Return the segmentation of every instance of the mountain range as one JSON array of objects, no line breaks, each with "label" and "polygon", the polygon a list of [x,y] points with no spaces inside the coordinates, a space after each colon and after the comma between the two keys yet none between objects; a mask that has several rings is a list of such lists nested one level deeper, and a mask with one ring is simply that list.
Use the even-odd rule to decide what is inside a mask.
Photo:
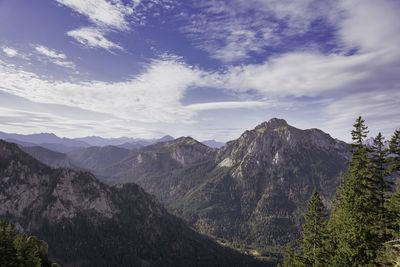
[{"label": "mountain range", "polygon": [[237,139],[229,142],[219,149],[210,148],[190,137],[183,137],[169,142],[159,143],[129,152],[125,158],[103,170],[101,177],[107,177],[104,182],[114,184],[122,184],[128,182],[135,182],[154,195],[175,214],[183,218],[200,232],[216,237],[235,242],[242,242],[259,246],[272,245],[283,245],[299,235],[302,214],[306,207],[306,203],[313,190],[318,190],[328,206],[334,196],[341,172],[346,169],[349,156],[348,144],[332,137],[318,129],[301,130],[291,126],[281,119],[271,119],[244,133]]},{"label": "mountain range", "polygon": [[101,183],[90,173],[61,168],[53,169],[43,164],[24,152],[16,145],[0,140],[0,217],[16,224],[19,230],[36,235],[49,243],[49,255],[64,266],[208,266],[269,266],[269,264],[260,262],[226,247],[220,246],[209,238],[196,232],[190,228],[180,219],[168,213],[155,199],[138,186],[132,183],[116,186],[111,186]]},{"label": "mountain range", "polygon": [[[114,188],[135,183],[152,195],[170,212],[181,218],[190,226],[199,232],[231,244],[242,244],[260,248],[281,246],[298,238],[301,230],[302,216],[309,198],[314,190],[318,190],[326,206],[330,206],[342,173],[347,167],[349,156],[349,144],[333,138],[319,129],[310,129],[302,130],[289,125],[285,120],[274,118],[257,126],[253,129],[244,132],[238,139],[230,141],[220,147],[211,147],[190,137],[182,137],[133,147],[129,149],[116,145],[79,147],[65,153],[55,152],[45,148],[19,146],[26,152],[43,163],[53,167],[61,167],[92,172],[102,182]],[[74,141],[87,143],[88,139]]]},{"label": "mountain range", "polygon": [[[68,153],[77,149],[90,147],[94,146],[98,147],[109,146],[116,146],[128,149],[135,149],[161,142],[165,142],[174,140],[174,136],[166,135],[160,138],[154,138],[150,139],[126,137],[114,138],[105,138],[98,136],[90,136],[78,138],[71,138],[59,137],[52,133],[47,133],[29,134],[27,135],[11,133],[0,132],[0,139],[14,143],[16,143],[24,147],[39,146],[58,152],[64,153]],[[202,142],[211,147],[221,147],[225,143],[214,140],[207,140]]]}]

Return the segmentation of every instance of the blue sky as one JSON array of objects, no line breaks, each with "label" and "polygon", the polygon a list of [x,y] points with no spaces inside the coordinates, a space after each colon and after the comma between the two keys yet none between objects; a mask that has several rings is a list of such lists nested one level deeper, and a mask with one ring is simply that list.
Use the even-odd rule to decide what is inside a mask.
[{"label": "blue sky", "polygon": [[176,137],[190,135],[199,139],[214,139],[225,141],[236,138],[245,130],[273,117],[285,118],[290,124],[302,128],[319,128],[340,139],[349,140],[351,125],[358,114],[365,117],[373,135],[379,130],[388,135],[400,126],[400,19],[400,2],[395,0],[338,0],[332,1],[298,0],[186,0],[53,0],[31,1],[0,0],[0,122],[2,131],[22,133],[52,132],[61,136],[76,137],[91,135],[110,137],[158,137],[168,133]]}]

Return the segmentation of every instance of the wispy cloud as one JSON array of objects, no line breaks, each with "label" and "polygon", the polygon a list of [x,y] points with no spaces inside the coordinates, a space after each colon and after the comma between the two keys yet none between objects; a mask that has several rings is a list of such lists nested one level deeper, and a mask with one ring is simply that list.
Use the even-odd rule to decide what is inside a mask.
[{"label": "wispy cloud", "polygon": [[85,1],[75,0],[57,0],[57,2],[72,9],[76,12],[88,18],[94,25],[73,30],[67,32],[67,35],[75,39],[80,44],[89,48],[102,48],[111,51],[112,49],[123,50],[121,46],[106,38],[106,34],[112,30],[125,31],[129,29],[127,17],[133,13],[133,8],[141,1],[134,1],[129,5],[125,5],[122,1],[118,0],[109,1],[107,0],[89,0]]},{"label": "wispy cloud", "polygon": [[109,1],[105,0],[87,0],[83,1],[79,0],[57,0],[57,2],[68,7],[72,9],[76,12],[88,17],[89,20],[95,24],[101,27],[114,28],[120,30],[124,30],[128,28],[128,23],[125,17],[128,15],[132,14],[133,10],[132,7],[124,5],[122,1],[118,0]]},{"label": "wispy cloud", "polygon": [[[69,31],[68,30],[67,35],[73,38],[83,46],[91,48],[102,48],[112,52],[112,50],[124,50],[119,44],[107,38],[107,34],[111,32],[122,31],[120,32],[129,31],[132,24],[140,25],[144,25],[147,17],[152,16],[153,9],[157,8],[170,9],[173,5],[174,0],[135,0],[131,1],[113,0],[88,0],[84,1],[76,0],[57,0],[57,2],[88,18],[91,23],[87,26]],[[158,11],[153,12],[157,13]]]},{"label": "wispy cloud", "polygon": [[4,46],[2,48],[3,53],[7,55],[9,57],[17,57],[19,54],[17,50],[13,48]]},{"label": "wispy cloud", "polygon": [[238,101],[231,101],[213,102],[199,103],[187,105],[186,108],[196,111],[213,110],[236,109],[249,109],[264,108],[262,109],[269,108],[290,108],[292,105],[289,103],[285,103],[281,101],[276,99],[276,100],[251,101],[250,100]]},{"label": "wispy cloud", "polygon": [[189,109],[197,111],[207,110],[226,109],[250,108],[264,107],[267,106],[265,102],[257,101],[225,101],[221,102],[213,102],[201,103],[193,104],[186,106]]},{"label": "wispy cloud", "polygon": [[192,121],[193,111],[183,107],[180,102],[185,90],[200,79],[201,72],[182,63],[175,61],[156,60],[149,65],[148,69],[134,78],[121,82],[112,82],[92,81],[77,83],[47,80],[31,72],[23,71],[11,64],[0,63],[0,76],[2,83],[3,91],[37,102],[60,104],[97,112],[104,112],[120,118],[145,122],[174,122],[178,121],[187,122]]},{"label": "wispy cloud", "polygon": [[68,68],[75,69],[76,65],[72,62],[67,60],[67,56],[65,54],[49,48],[45,46],[41,45],[35,45],[34,47],[36,51],[39,55],[43,56],[49,61],[59,66],[65,67]]},{"label": "wispy cloud", "polygon": [[375,136],[380,130],[385,136],[389,137],[393,132],[394,128],[400,128],[400,86],[399,86],[390,90],[383,88],[379,91],[367,92],[361,92],[345,96],[332,102],[327,106],[322,115],[326,119],[323,126],[327,131],[334,132],[339,136],[349,136],[351,126],[356,118],[361,115],[366,119],[366,122],[370,129],[370,133],[369,136]]},{"label": "wispy cloud", "polygon": [[103,32],[100,29],[96,28],[89,27],[85,27],[83,28],[77,29],[67,32],[67,35],[73,38],[78,42],[86,47],[93,48],[102,48],[108,50],[116,49],[118,50],[122,50],[123,48],[119,45],[109,40],[105,37]]},{"label": "wispy cloud", "polygon": [[67,59],[67,57],[66,55],[62,53],[58,53],[58,52],[47,47],[41,45],[37,45],[36,47],[35,45],[35,50],[39,53],[47,57],[54,59],[58,59],[63,60]]},{"label": "wispy cloud", "polygon": [[232,62],[245,59],[256,53],[260,53],[271,47],[279,45],[282,46],[282,42],[286,37],[296,35],[301,35],[307,32],[313,22],[319,19],[331,20],[335,19],[335,1],[304,0],[300,1],[280,0],[222,0],[220,1],[210,0],[204,1],[196,1],[196,6],[203,11],[195,14],[187,14],[186,21],[187,24],[180,29],[189,36],[198,47],[208,52],[210,56],[225,62]]},{"label": "wispy cloud", "polygon": [[1,49],[4,54],[8,57],[13,58],[17,58],[28,59],[28,56],[14,48],[9,46],[2,46]]}]

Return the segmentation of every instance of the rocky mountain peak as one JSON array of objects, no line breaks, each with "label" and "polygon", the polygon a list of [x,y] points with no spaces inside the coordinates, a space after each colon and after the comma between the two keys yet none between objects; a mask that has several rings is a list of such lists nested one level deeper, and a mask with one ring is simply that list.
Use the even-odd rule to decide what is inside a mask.
[{"label": "rocky mountain peak", "polygon": [[174,140],[167,142],[171,144],[182,145],[196,145],[196,144],[204,146],[203,145],[203,144],[193,138],[189,136],[185,137],[180,137]]},{"label": "rocky mountain peak", "polygon": [[268,121],[264,122],[257,126],[256,127],[255,129],[263,128],[272,129],[276,129],[282,127],[288,126],[288,122],[287,124],[286,120],[278,118],[272,118]]}]

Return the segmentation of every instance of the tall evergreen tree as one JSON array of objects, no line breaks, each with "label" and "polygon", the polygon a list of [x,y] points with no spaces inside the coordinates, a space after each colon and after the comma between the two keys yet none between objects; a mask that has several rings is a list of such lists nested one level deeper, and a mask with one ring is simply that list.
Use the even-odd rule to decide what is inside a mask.
[{"label": "tall evergreen tree", "polygon": [[380,247],[380,241],[375,229],[376,219],[378,215],[377,210],[377,206],[379,202],[376,193],[376,186],[371,168],[371,163],[368,154],[368,150],[364,143],[368,130],[363,119],[358,117],[352,131],[352,138],[354,142],[352,145],[352,157],[343,183],[339,189],[337,195],[337,202],[332,214],[330,225],[331,230],[334,235],[335,251],[330,263],[333,266],[373,266],[377,252]]},{"label": "tall evergreen tree", "polygon": [[309,201],[307,209],[304,218],[305,221],[303,227],[302,240],[301,244],[302,248],[304,263],[308,266],[326,266],[327,262],[327,257],[325,249],[326,244],[326,232],[327,212],[317,191],[314,191]]},{"label": "tall evergreen tree", "polygon": [[391,198],[388,204],[388,210],[391,217],[391,222],[390,229],[392,232],[392,238],[400,238],[400,129],[397,129],[394,133],[389,143],[389,168],[390,174],[394,180],[397,178],[397,190],[395,194]]},{"label": "tall evergreen tree", "polygon": [[389,150],[390,154],[391,154],[389,158],[390,160],[390,171],[398,176],[400,172],[400,129],[397,129],[394,133],[390,140],[389,145]]},{"label": "tall evergreen tree", "polygon": [[387,150],[384,144],[384,138],[380,132],[374,139],[371,149],[371,157],[372,165],[371,165],[373,176],[374,182],[374,186],[376,189],[376,194],[378,202],[377,210],[379,217],[376,218],[376,230],[383,243],[387,239],[388,235],[386,230],[390,219],[388,216],[388,213],[386,209],[388,199],[391,195],[392,191],[392,183],[387,179],[389,174],[387,170]]}]

